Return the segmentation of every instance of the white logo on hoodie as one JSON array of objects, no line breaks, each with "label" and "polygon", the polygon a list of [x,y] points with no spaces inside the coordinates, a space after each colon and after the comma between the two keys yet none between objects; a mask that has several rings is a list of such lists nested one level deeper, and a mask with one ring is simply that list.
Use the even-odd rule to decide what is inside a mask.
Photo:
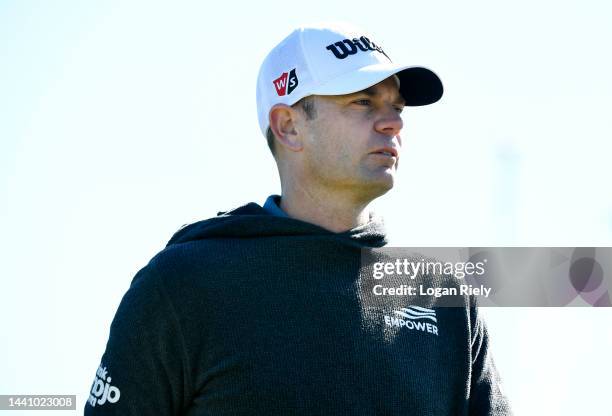
[{"label": "white logo on hoodie", "polygon": [[435,310],[416,306],[409,306],[392,312],[401,318],[384,315],[384,321],[387,326],[396,327],[400,328],[405,327],[412,330],[416,330],[438,335],[437,319]]},{"label": "white logo on hoodie", "polygon": [[108,373],[107,368],[102,366],[102,363],[97,370],[88,400],[88,402],[93,408],[97,405],[103,405],[106,403],[116,403],[120,397],[120,391],[117,387],[110,385],[112,379]]}]

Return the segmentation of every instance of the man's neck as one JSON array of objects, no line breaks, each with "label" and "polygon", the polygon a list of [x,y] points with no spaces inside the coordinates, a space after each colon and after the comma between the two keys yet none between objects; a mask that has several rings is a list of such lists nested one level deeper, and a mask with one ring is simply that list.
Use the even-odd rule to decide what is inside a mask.
[{"label": "man's neck", "polygon": [[368,203],[357,203],[348,198],[338,198],[338,194],[330,195],[325,195],[325,193],[317,193],[309,192],[305,189],[293,188],[290,190],[283,190],[280,203],[280,208],[290,217],[314,224],[336,233],[346,231],[367,223],[370,217],[367,209]]}]

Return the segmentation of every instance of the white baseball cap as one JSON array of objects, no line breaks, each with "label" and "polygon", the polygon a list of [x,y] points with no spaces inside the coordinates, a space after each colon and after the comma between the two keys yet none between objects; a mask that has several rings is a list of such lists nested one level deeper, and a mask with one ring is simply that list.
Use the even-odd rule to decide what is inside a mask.
[{"label": "white baseball cap", "polygon": [[438,76],[428,68],[393,63],[380,44],[362,30],[346,23],[336,23],[302,27],[295,30],[275,47],[264,60],[259,71],[256,94],[259,124],[264,137],[269,126],[269,113],[272,107],[277,104],[293,105],[304,97],[312,95],[340,95],[353,93],[367,88],[393,75],[397,75],[400,81],[400,93],[408,106],[420,106],[430,104],[439,100],[443,93],[443,86]]}]

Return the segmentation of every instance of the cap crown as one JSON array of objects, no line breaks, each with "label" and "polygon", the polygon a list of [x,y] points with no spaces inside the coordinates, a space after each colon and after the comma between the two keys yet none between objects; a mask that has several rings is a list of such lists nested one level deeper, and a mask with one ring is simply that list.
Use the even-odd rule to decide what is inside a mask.
[{"label": "cap crown", "polygon": [[347,74],[368,66],[379,64],[387,64],[391,62],[382,48],[377,44],[362,30],[347,24],[334,24],[298,28],[285,38],[267,55],[261,66],[257,83],[257,103],[260,128],[264,136],[269,125],[269,113],[272,107],[277,104],[292,105],[304,97],[315,94],[324,94],[322,87]]}]

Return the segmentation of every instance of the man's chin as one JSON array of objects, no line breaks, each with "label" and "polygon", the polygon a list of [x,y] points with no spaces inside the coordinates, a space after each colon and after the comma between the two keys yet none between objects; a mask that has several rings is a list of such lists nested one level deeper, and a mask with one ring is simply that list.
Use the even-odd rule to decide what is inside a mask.
[{"label": "man's chin", "polygon": [[365,192],[368,196],[368,200],[372,200],[381,196],[385,194],[392,189],[395,183],[395,177],[394,173],[387,173],[383,175],[379,175],[375,178],[370,178],[365,187]]},{"label": "man's chin", "polygon": [[392,167],[384,170],[385,171],[378,172],[375,176],[374,181],[377,185],[386,189],[386,191],[390,190],[394,186],[396,178],[396,171],[394,167]]}]

